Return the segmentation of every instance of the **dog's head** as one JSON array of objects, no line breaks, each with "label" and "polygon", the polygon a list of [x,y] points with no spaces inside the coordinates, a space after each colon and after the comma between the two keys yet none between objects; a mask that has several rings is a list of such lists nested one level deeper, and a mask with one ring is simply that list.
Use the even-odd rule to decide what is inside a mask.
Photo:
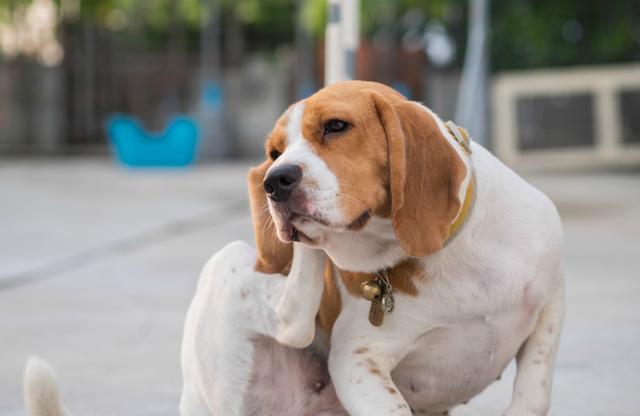
[{"label": "dog's head", "polygon": [[[366,228],[373,218],[388,221],[399,245],[408,256],[424,256],[440,249],[448,236],[449,227],[461,208],[460,186],[467,175],[467,167],[441,122],[426,108],[405,98],[386,86],[371,82],[351,81],[332,85],[289,107],[278,121],[266,140],[266,162],[250,171],[249,179],[258,249],[267,266],[263,270],[278,271],[292,253],[287,243],[297,241],[322,248],[333,258],[329,242],[343,237],[347,239]],[[270,231],[275,231],[278,240],[270,239]]]}]

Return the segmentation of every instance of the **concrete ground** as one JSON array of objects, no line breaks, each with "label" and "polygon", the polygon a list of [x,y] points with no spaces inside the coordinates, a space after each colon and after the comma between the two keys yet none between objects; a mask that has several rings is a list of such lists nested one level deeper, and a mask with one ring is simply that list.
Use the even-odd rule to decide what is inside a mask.
[{"label": "concrete ground", "polygon": [[[245,182],[246,164],[226,164],[176,172],[120,169],[104,160],[0,161],[0,416],[25,415],[21,394],[21,377],[26,357],[36,354],[45,358],[58,370],[65,402],[75,415],[176,415],[181,385],[179,353],[182,324],[201,267],[210,255],[232,240],[252,240]],[[567,317],[555,378],[552,416],[635,416],[640,414],[640,385],[635,377],[640,371],[640,278],[638,271],[640,252],[640,174],[559,175],[528,177],[557,203],[563,217],[566,230]],[[455,410],[455,416],[499,415],[509,402],[514,369],[511,365],[504,377],[467,405]]]}]

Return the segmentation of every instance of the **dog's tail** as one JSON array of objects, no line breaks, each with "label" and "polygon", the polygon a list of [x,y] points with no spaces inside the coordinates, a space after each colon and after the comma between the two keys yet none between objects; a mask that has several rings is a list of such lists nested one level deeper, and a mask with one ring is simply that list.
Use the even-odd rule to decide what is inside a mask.
[{"label": "dog's tail", "polygon": [[24,378],[24,395],[28,416],[69,416],[61,402],[57,378],[53,369],[43,360],[36,357],[31,357],[27,363]]}]

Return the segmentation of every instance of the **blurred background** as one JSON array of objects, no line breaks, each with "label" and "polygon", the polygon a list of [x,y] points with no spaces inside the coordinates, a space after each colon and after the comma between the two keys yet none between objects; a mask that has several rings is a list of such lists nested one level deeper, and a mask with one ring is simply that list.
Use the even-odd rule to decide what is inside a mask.
[{"label": "blurred background", "polygon": [[[553,199],[565,221],[568,314],[558,362],[552,415],[637,415],[640,403],[635,376],[640,370],[640,279],[637,262],[640,248],[640,1],[636,0],[329,0],[0,0],[0,415],[24,415],[20,385],[22,368],[28,355],[37,354],[49,360],[60,374],[65,399],[75,414],[176,415],[181,385],[179,346],[183,319],[201,268],[211,254],[233,240],[252,241],[245,178],[247,168],[262,158],[264,138],[279,115],[294,101],[307,96],[329,81],[349,77],[386,83],[412,99],[426,103],[442,117],[466,126],[476,139]],[[513,365],[503,378],[472,402],[453,411],[454,416],[500,414],[510,400]],[[345,44],[341,61],[328,51],[336,39]]]}]

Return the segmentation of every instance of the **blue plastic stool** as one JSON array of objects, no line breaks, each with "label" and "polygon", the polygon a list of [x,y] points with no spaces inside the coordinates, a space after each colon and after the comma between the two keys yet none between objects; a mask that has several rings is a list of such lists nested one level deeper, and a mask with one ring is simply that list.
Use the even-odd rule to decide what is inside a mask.
[{"label": "blue plastic stool", "polygon": [[173,118],[162,133],[150,133],[145,130],[136,119],[128,116],[117,115],[108,120],[107,132],[113,146],[115,155],[123,165],[134,167],[184,167],[189,165],[194,161],[199,139],[199,129],[196,123],[188,117],[180,116]]}]

